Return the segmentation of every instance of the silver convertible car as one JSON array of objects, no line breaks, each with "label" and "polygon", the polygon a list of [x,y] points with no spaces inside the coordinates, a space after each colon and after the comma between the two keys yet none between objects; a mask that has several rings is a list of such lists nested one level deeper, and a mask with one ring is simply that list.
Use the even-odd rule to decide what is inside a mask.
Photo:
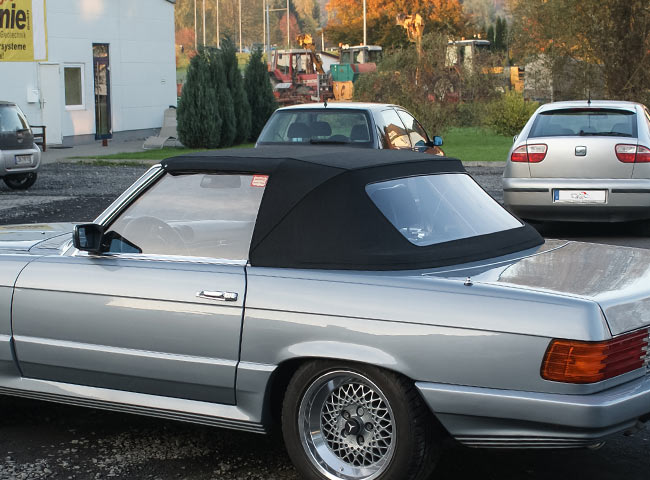
[{"label": "silver convertible car", "polygon": [[644,250],[543,239],[484,192],[456,161],[413,152],[299,147],[207,152],[167,160],[152,168],[91,224],[2,226],[0,234],[0,393],[154,416],[262,433],[279,424],[291,459],[304,479],[424,480],[430,476],[445,436],[471,447],[541,448],[593,446],[614,434],[635,429],[650,417],[649,331],[650,319],[650,253]]}]

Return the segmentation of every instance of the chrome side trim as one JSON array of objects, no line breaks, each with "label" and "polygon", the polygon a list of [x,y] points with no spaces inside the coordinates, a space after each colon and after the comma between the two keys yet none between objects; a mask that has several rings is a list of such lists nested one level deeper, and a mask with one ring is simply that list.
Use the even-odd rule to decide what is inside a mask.
[{"label": "chrome side trim", "polygon": [[251,432],[256,433],[267,433],[267,429],[239,407],[191,400],[179,399],[139,393],[120,391],[41,380],[4,376],[0,376],[0,394],[86,407],[136,414]]},{"label": "chrome side trim", "polygon": [[126,190],[103,212],[97,218],[94,223],[106,226],[128,205],[132,199],[136,197],[145,190],[161,176],[165,173],[160,164],[153,166],[146,172],[130,187]]},{"label": "chrome side trim", "polygon": [[238,260],[222,259],[206,257],[177,256],[173,255],[139,254],[112,253],[93,254],[75,249],[70,255],[78,257],[90,257],[94,259],[108,259],[131,260],[135,260],[143,262],[165,262],[182,263],[201,264],[214,265],[237,266],[246,266],[248,260]]},{"label": "chrome side trim", "polygon": [[585,439],[554,437],[499,436],[459,436],[455,438],[465,446],[477,448],[519,449],[523,448],[530,449],[563,449],[587,447],[599,442],[602,439]]},{"label": "chrome side trim", "polygon": [[151,351],[141,350],[126,348],[61,340],[50,339],[27,336],[13,336],[16,342],[24,344],[33,344],[75,350],[75,351],[82,350],[95,352],[116,354],[124,356],[142,357],[160,360],[168,360],[188,362],[194,364],[203,364],[219,366],[234,366],[238,362],[213,358]]}]

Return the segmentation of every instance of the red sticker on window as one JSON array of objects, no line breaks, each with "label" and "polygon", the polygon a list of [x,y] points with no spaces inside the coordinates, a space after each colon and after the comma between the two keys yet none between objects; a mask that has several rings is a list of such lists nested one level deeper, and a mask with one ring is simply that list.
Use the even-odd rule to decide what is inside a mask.
[{"label": "red sticker on window", "polygon": [[269,178],[268,175],[254,175],[251,182],[251,187],[265,187]]}]

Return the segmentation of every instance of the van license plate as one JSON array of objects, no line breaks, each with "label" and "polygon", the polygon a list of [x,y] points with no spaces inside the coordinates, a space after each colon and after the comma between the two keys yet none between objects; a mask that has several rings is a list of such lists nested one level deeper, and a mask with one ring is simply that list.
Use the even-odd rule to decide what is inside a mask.
[{"label": "van license plate", "polygon": [[33,155],[16,155],[15,158],[15,165],[18,166],[31,166],[33,163]]},{"label": "van license plate", "polygon": [[562,190],[556,189],[554,192],[554,203],[576,203],[587,204],[592,203],[601,204],[606,203],[606,190]]}]

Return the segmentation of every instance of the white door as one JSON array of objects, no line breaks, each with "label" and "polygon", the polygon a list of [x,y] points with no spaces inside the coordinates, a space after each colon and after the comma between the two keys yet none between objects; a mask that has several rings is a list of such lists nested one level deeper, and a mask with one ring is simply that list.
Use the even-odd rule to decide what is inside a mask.
[{"label": "white door", "polygon": [[61,83],[60,64],[39,64],[39,75],[41,98],[42,118],[42,122],[46,127],[47,145],[62,145],[62,110]]}]

